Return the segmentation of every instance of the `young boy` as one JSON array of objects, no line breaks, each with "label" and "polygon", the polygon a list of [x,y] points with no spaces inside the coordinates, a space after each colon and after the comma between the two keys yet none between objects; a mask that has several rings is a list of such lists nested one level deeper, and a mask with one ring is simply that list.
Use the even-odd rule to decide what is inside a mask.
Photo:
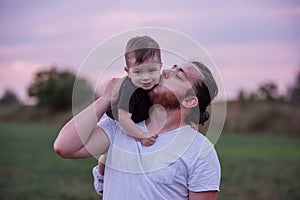
[{"label": "young boy", "polygon": [[[149,146],[153,144],[157,136],[154,134],[142,132],[134,123],[140,122],[148,118],[149,114],[149,110],[152,105],[147,95],[147,91],[153,88],[159,82],[161,73],[161,53],[159,45],[155,40],[148,36],[138,36],[129,40],[126,46],[125,55],[126,67],[124,68],[128,75],[123,81],[120,87],[119,93],[117,101],[113,103],[110,109],[106,113],[111,119],[118,120],[122,127],[127,133],[129,135],[133,137],[144,145]],[[102,155],[99,160],[98,166],[93,168],[94,184],[95,189],[98,194],[102,196],[103,190],[103,184],[105,163],[106,155]],[[142,64],[146,61],[147,64]]]}]

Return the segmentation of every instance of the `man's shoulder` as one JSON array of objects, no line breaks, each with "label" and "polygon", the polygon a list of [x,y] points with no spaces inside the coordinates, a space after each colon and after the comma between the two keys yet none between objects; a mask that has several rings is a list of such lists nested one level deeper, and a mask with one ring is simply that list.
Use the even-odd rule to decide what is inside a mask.
[{"label": "man's shoulder", "polygon": [[182,127],[178,129],[179,133],[182,132],[182,134],[185,134],[186,136],[193,137],[194,140],[202,142],[200,141],[202,141],[206,139],[206,136],[202,133],[198,131],[197,131],[190,126],[188,125],[183,127]]},{"label": "man's shoulder", "polygon": [[188,151],[193,154],[196,154],[201,158],[205,157],[207,154],[213,150],[214,152],[214,146],[212,142],[202,133],[195,130],[189,126],[188,126],[184,128],[184,131],[185,137],[191,138],[189,139],[193,141],[190,142],[189,150]]}]

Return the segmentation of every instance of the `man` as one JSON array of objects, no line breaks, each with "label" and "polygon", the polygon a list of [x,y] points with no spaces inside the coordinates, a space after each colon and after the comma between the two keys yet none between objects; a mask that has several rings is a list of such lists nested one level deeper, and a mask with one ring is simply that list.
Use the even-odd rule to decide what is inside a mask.
[{"label": "man", "polygon": [[206,108],[217,93],[217,86],[209,70],[199,62],[193,62],[179,65],[163,72],[160,84],[148,94],[155,106],[148,120],[137,125],[142,129],[157,133],[158,137],[153,145],[149,147],[144,146],[124,132],[117,122],[103,117],[96,127],[97,120],[101,118],[110,104],[112,90],[116,84],[116,80],[112,81],[103,96],[68,122],[63,128],[55,141],[54,148],[57,153],[66,158],[82,158],[100,155],[108,151],[106,164],[104,184],[104,194],[103,199],[173,199],[208,200],[217,199],[220,182],[220,167],[217,155],[211,143],[201,134],[191,128],[189,124],[190,121],[202,124],[209,118]]}]

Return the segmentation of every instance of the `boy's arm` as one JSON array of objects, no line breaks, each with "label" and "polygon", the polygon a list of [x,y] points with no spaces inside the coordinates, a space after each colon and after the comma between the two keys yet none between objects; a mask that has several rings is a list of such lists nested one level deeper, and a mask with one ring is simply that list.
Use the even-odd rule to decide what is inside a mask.
[{"label": "boy's arm", "polygon": [[148,146],[152,145],[154,142],[157,136],[155,135],[152,136],[144,132],[140,129],[137,126],[133,121],[131,118],[131,116],[132,114],[122,109],[118,109],[118,113],[119,121],[122,126],[124,129],[128,134],[129,135],[133,137],[137,140],[141,142],[142,142],[143,145]]},{"label": "boy's arm", "polygon": [[109,141],[106,135],[101,128],[97,127],[97,123],[102,116],[106,111],[110,105],[111,101],[112,92],[115,87],[118,83],[118,79],[112,79],[108,85],[103,95],[99,98],[92,104],[72,118],[61,130],[59,134],[54,143],[54,149],[57,153],[63,157],[68,158],[81,158],[94,156],[104,153],[108,147]]}]

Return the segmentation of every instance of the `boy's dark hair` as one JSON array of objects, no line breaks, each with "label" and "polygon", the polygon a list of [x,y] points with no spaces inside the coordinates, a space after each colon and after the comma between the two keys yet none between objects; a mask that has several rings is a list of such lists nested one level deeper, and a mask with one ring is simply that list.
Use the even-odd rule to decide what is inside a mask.
[{"label": "boy's dark hair", "polygon": [[133,64],[139,64],[143,63],[146,59],[151,58],[156,56],[158,59],[160,63],[161,61],[161,53],[159,45],[154,39],[148,36],[137,36],[135,37],[130,39],[127,43],[125,51],[125,57],[126,65],[130,67],[129,56],[130,54],[134,53],[135,59],[136,57],[136,62]]}]

